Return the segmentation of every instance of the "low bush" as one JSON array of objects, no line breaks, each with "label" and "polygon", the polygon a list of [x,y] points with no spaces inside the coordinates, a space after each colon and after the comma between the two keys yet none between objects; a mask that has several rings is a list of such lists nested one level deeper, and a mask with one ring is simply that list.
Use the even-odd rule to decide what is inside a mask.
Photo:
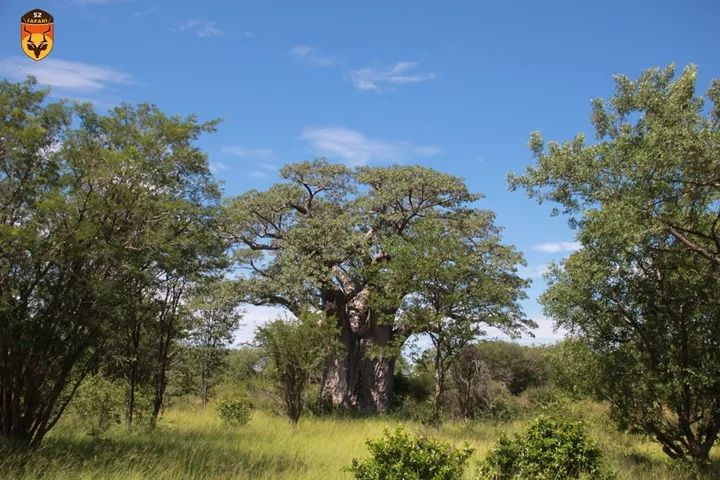
[{"label": "low bush", "polygon": [[228,399],[220,401],[217,407],[217,410],[220,417],[226,424],[233,426],[241,426],[247,424],[250,418],[251,410],[251,406],[247,401],[240,399]]},{"label": "low bush", "polygon": [[604,465],[601,452],[586,434],[582,423],[546,417],[540,417],[531,423],[526,432],[511,439],[503,434],[498,440],[495,447],[481,464],[478,479],[497,480],[522,480],[581,479],[592,480],[611,479],[615,477]]},{"label": "low bush", "polygon": [[521,398],[511,394],[505,389],[498,389],[490,399],[486,409],[479,412],[478,417],[497,423],[501,423],[513,421],[522,418],[524,413],[525,407]]},{"label": "low bush", "polygon": [[466,446],[460,450],[452,448],[449,444],[430,440],[424,437],[411,437],[399,426],[394,433],[385,430],[384,436],[377,440],[368,440],[367,444],[372,456],[364,461],[353,459],[352,464],[349,469],[354,475],[356,480],[458,480],[462,478],[466,461],[473,451]]}]

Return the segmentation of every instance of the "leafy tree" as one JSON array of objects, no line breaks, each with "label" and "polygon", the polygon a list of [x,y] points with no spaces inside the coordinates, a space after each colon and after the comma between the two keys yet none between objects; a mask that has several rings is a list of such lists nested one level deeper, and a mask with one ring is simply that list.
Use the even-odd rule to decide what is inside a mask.
[{"label": "leafy tree", "polygon": [[413,225],[425,217],[449,218],[466,214],[465,204],[479,197],[470,193],[460,179],[418,166],[362,167],[353,170],[321,160],[287,165],[280,172],[285,180],[262,192],[253,190],[232,199],[228,207],[228,237],[237,242],[236,259],[249,273],[238,282],[242,298],[249,303],[282,306],[297,315],[306,304],[336,320],[344,350],[326,366],[323,382],[323,392],[334,404],[366,410],[388,410],[393,392],[392,378],[397,347],[409,334],[397,323],[396,315],[403,297],[409,293],[405,286],[385,282],[386,276],[379,274],[396,264],[385,247],[393,238],[413,236]]},{"label": "leafy tree", "polygon": [[[714,80],[705,98],[695,96],[696,67],[690,64],[676,80],[673,65],[661,69],[648,69],[635,81],[621,75],[615,76],[616,94],[608,101],[594,99],[592,118],[597,144],[587,145],[583,134],[579,134],[571,141],[563,143],[551,142],[546,149],[540,132],[532,133],[530,145],[537,162],[521,176],[510,175],[511,188],[525,187],[529,195],[541,201],[550,200],[561,205],[564,213],[572,214],[571,223],[611,233],[619,244],[631,244],[651,231],[670,236],[691,252],[720,268],[720,80]],[[710,109],[704,104],[708,99],[711,104]]]},{"label": "leafy tree", "polygon": [[538,133],[530,141],[538,163],[523,176],[511,179],[512,186],[525,186],[531,196],[558,201],[578,228],[583,248],[549,273],[550,287],[541,299],[548,313],[581,338],[598,358],[601,394],[609,400],[621,425],[639,427],[655,437],[669,456],[705,462],[720,430],[720,306],[717,293],[720,289],[717,228],[720,221],[720,150],[720,83],[716,80],[708,93],[713,109],[703,109],[703,98],[694,97],[696,70],[691,65],[674,81],[674,68],[648,70],[635,81],[617,76],[617,92],[608,102],[594,101],[593,118],[598,144],[586,145],[581,134],[567,144],[550,143],[546,151]]},{"label": "leafy tree", "polygon": [[203,409],[207,407],[212,380],[220,374],[224,364],[228,344],[232,342],[234,333],[237,329],[242,316],[237,310],[236,299],[231,290],[226,283],[218,282],[202,284],[193,294],[187,305],[191,316],[191,325],[188,337],[188,343],[193,347],[191,351],[199,373],[201,386],[200,393]]},{"label": "leafy tree", "polygon": [[433,422],[439,426],[441,401],[445,390],[447,373],[462,349],[484,333],[483,327],[495,326],[514,336],[534,325],[521,311],[519,300],[525,297],[523,289],[528,283],[517,275],[515,266],[525,261],[513,248],[500,243],[499,229],[493,224],[493,214],[485,211],[476,211],[461,220],[454,219],[451,225],[433,220],[418,222],[413,228],[413,240],[395,245],[389,249],[398,266],[395,268],[410,280],[412,293],[406,297],[402,307],[401,319],[410,331],[426,334],[433,344],[435,382]]},{"label": "leafy tree", "polygon": [[586,343],[579,338],[570,337],[545,349],[544,356],[547,362],[547,380],[552,386],[562,390],[576,399],[595,395],[599,386],[599,380],[600,366],[597,359]]},{"label": "leafy tree", "polygon": [[287,415],[293,424],[297,424],[304,408],[303,393],[313,374],[317,373],[337,348],[336,333],[335,326],[321,315],[305,311],[296,319],[283,320],[279,319],[257,328],[255,337],[260,346],[266,351],[272,362],[276,379],[282,393]]},{"label": "leafy tree", "polygon": [[497,341],[484,341],[470,347],[475,350],[487,365],[493,379],[503,383],[513,395],[519,395],[528,388],[543,385],[548,377],[548,368],[547,363],[543,355],[544,351],[542,347],[523,346],[513,342]]},{"label": "leafy tree", "polygon": [[186,233],[209,223],[220,192],[208,169],[206,157],[193,144],[200,134],[212,130],[214,123],[200,124],[193,118],[167,117],[150,105],[116,107],[106,116],[95,113],[87,104],[71,108],[62,103],[45,103],[47,92],[37,90],[33,79],[19,84],[0,81],[0,237],[0,435],[25,445],[37,445],[58,420],[86,374],[97,366],[108,346],[143,309],[134,300],[147,283],[153,284],[154,270],[184,242]]},{"label": "leafy tree", "polygon": [[86,432],[92,436],[100,436],[115,424],[120,424],[123,408],[123,390],[122,386],[110,381],[100,372],[85,379],[71,403],[71,407],[79,418]]},{"label": "leafy tree", "polygon": [[[567,259],[563,268],[556,267],[552,270],[549,289],[541,298],[547,312],[561,325],[577,333],[589,346],[600,365],[599,388],[601,395],[611,403],[614,417],[622,427],[634,426],[644,430],[658,440],[667,454],[675,458],[689,457],[699,461],[706,460],[720,430],[720,328],[717,320],[720,315],[717,293],[720,289],[720,282],[713,269],[702,258],[688,254],[684,246],[666,237],[664,243],[653,237],[652,243],[641,249],[639,245],[626,252],[608,252],[598,247],[588,247]],[[674,249],[674,254],[664,252]]]}]

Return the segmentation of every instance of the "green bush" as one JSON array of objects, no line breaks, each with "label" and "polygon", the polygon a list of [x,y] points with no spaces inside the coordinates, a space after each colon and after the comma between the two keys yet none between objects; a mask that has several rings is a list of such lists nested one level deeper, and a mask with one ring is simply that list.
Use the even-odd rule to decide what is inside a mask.
[{"label": "green bush", "polygon": [[411,397],[402,399],[395,407],[393,412],[398,419],[403,420],[412,421],[428,425],[432,424],[433,407],[431,401],[427,400],[423,401],[419,401]]},{"label": "green bush", "polygon": [[96,374],[85,379],[72,401],[72,409],[76,413],[85,432],[93,436],[99,436],[106,432],[110,427],[121,422],[124,409],[124,391],[123,387],[106,379],[100,374]]},{"label": "green bush", "polygon": [[233,426],[239,426],[247,424],[250,418],[251,408],[249,403],[240,399],[231,399],[222,401],[217,405],[217,410],[220,417],[226,424]]},{"label": "green bush", "polygon": [[376,440],[368,440],[367,444],[371,454],[370,458],[362,462],[354,458],[349,469],[354,475],[356,480],[458,480],[462,478],[465,462],[473,451],[466,446],[462,449],[458,450],[443,442],[436,442],[423,437],[411,437],[399,426],[393,434],[386,430],[383,438]]},{"label": "green bush", "polygon": [[498,423],[510,422],[518,419],[523,416],[523,406],[520,398],[511,394],[505,389],[497,389],[490,400],[486,409],[480,412],[479,417]]},{"label": "green bush", "polygon": [[481,464],[479,479],[506,480],[540,480],[580,478],[590,480],[610,479],[615,477],[604,466],[601,452],[587,436],[582,423],[544,417],[540,417],[531,423],[526,432],[511,439],[502,434],[495,447]]}]

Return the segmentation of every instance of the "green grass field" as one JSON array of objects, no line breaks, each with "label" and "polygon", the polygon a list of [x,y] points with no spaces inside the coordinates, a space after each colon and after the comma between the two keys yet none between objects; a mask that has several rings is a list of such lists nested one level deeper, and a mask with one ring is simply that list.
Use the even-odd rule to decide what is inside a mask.
[{"label": "green grass field", "polygon": [[[0,477],[4,479],[89,479],[141,479],[164,480],[178,479],[327,480],[352,478],[344,469],[354,457],[363,457],[366,453],[364,442],[368,438],[380,436],[384,428],[397,426],[399,421],[389,418],[338,419],[305,417],[295,429],[282,417],[256,411],[247,425],[240,427],[226,427],[211,409],[203,413],[196,410],[171,409],[166,414],[155,431],[140,430],[129,434],[118,428],[101,439],[90,437],[81,431],[71,418],[66,419],[45,441],[39,451],[23,454],[5,452],[0,460]],[[676,479],[693,477],[668,464],[657,445],[641,437],[620,433],[604,422],[601,407],[595,404],[583,403],[574,406],[574,414],[587,418],[591,434],[605,453],[609,464],[622,479]],[[522,430],[526,421],[501,424],[477,422],[447,423],[438,431],[421,424],[402,422],[408,430],[448,441],[457,446],[467,442],[475,449],[465,478],[473,478],[476,465],[492,447],[500,431],[511,432]],[[715,478],[718,468],[707,474],[703,478]]]}]

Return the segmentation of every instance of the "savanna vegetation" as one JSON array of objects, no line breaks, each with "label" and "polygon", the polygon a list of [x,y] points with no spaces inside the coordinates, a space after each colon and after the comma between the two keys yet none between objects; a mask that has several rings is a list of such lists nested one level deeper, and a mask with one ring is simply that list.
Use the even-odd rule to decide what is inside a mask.
[{"label": "savanna vegetation", "polygon": [[[181,479],[475,479],[620,478],[699,479],[720,477],[720,134],[720,81],[705,94],[696,94],[694,66],[677,75],[673,67],[647,70],[635,81],[619,75],[614,96],[592,103],[593,144],[580,135],[568,142],[546,142],[535,132],[529,142],[536,161],[523,173],[509,176],[509,185],[540,201],[554,202],[576,230],[581,248],[550,268],[542,301],[546,313],[570,334],[555,345],[527,345],[483,338],[487,327],[496,327],[513,339],[537,326],[521,310],[528,281],[518,273],[524,255],[505,242],[493,212],[477,207],[481,194],[469,191],[461,178],[416,165],[350,168],[321,159],[285,165],[273,186],[226,198],[196,141],[218,123],[166,115],[151,105],[121,105],[102,115],[88,105],[52,101],[33,81],[0,83],[0,386],[0,477],[9,479],[126,478]],[[258,328],[253,344],[232,346],[246,304],[281,307],[288,314]]]}]

